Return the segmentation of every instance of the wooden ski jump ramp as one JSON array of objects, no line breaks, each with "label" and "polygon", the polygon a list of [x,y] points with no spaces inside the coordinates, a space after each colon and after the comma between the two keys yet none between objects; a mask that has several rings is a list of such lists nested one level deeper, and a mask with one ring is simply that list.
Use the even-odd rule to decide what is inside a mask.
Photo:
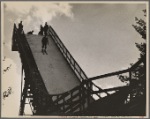
[{"label": "wooden ski jump ramp", "polygon": [[[109,73],[101,75],[94,77],[88,78],[84,72],[75,60],[71,54],[60,39],[59,37],[51,26],[49,26],[48,33],[48,38],[49,44],[47,47],[47,52],[45,53],[42,52],[42,45],[41,41],[44,36],[38,35],[26,35],[18,30],[14,23],[14,27],[12,41],[12,51],[18,51],[19,53],[22,65],[21,84],[21,95],[19,115],[26,115],[25,111],[26,104],[30,105],[33,115],[70,115],[91,116],[102,115],[106,116],[121,115],[145,115],[145,110],[146,92],[144,87],[143,91],[143,95],[136,98],[131,91],[134,90],[133,86],[139,86],[138,83],[140,82],[135,82],[134,76],[139,72],[139,67],[141,67],[140,71],[144,72],[142,76],[137,76],[136,80],[146,79],[146,68],[145,61],[144,57],[142,58],[129,68],[124,70]],[[121,87],[117,87],[102,89],[92,82],[95,80],[99,80],[103,78],[121,75],[125,73],[128,74],[129,81],[129,85]],[[111,94],[108,92],[115,91],[115,93]],[[94,96],[98,97],[97,100],[94,100]],[[105,94],[106,96],[104,97],[100,94]],[[28,100],[29,103],[27,103],[27,98]],[[140,110],[136,109],[140,108]]]},{"label": "wooden ski jump ramp", "polygon": [[48,39],[49,43],[47,47],[47,53],[43,54],[41,50],[42,49],[42,45],[41,41],[43,37],[44,36],[38,35],[26,35],[26,37],[30,47],[36,63],[41,75],[48,92],[50,93],[48,94],[58,94],[63,93],[72,89],[80,84],[80,82],[78,78],[70,67],[66,60],[63,56],[58,48],[55,44],[53,40],[49,35]]}]

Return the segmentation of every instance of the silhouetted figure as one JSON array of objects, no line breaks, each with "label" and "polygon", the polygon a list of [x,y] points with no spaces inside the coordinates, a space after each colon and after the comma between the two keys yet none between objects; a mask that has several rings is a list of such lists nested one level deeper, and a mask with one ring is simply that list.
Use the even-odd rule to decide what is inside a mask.
[{"label": "silhouetted figure", "polygon": [[44,36],[42,39],[42,52],[46,52],[46,49],[48,44],[48,40],[47,36]]},{"label": "silhouetted figure", "polygon": [[20,23],[18,25],[18,29],[20,34],[22,34],[23,30],[22,20],[21,22],[20,20]]},{"label": "silhouetted figure", "polygon": [[47,33],[48,27],[47,22],[45,22],[44,31],[44,35],[46,35],[47,37]]},{"label": "silhouetted figure", "polygon": [[38,34],[41,35],[43,35],[44,29],[42,25],[40,25],[40,30]]},{"label": "silhouetted figure", "polygon": [[26,34],[33,34],[34,30],[30,31]]}]

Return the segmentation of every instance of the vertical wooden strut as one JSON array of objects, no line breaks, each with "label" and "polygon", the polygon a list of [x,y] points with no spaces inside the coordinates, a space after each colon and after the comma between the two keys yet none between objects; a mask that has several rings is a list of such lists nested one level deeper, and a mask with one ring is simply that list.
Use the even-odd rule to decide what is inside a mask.
[{"label": "vertical wooden strut", "polygon": [[129,85],[130,91],[129,89],[130,95],[130,103],[132,99],[131,98],[132,93],[130,92],[132,92],[131,89],[132,75],[131,70],[129,72]]},{"label": "vertical wooden strut", "polygon": [[22,93],[21,100],[20,111],[19,115],[23,115],[24,113],[25,103],[27,95],[28,84],[28,80],[25,76],[24,81],[25,79],[24,88]]},{"label": "vertical wooden strut", "polygon": [[[20,103],[22,103],[22,92],[23,79],[23,66],[22,64],[21,75],[21,92]],[[23,115],[24,110],[23,112],[22,107],[21,105],[24,105],[22,104],[20,105],[20,110],[19,115]]]},{"label": "vertical wooden strut", "polygon": [[22,91],[23,79],[23,66],[22,64],[21,76],[21,96],[20,101],[22,97]]},{"label": "vertical wooden strut", "polygon": [[16,32],[15,34],[16,30],[15,32],[16,26],[16,24],[14,24],[13,34],[12,39],[12,51],[18,51],[18,45],[16,39]]}]

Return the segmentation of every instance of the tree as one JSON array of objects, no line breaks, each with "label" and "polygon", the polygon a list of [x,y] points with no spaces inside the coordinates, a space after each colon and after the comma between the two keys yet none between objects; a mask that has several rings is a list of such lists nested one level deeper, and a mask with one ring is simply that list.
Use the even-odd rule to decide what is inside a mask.
[{"label": "tree", "polygon": [[[119,79],[123,82],[126,82],[127,84],[131,83],[130,86],[131,84],[132,91],[129,93],[132,95],[129,95],[135,99],[138,97],[143,96],[145,96],[146,99],[146,41],[145,43],[146,39],[146,22],[144,20],[140,19],[139,19],[136,17],[135,16],[136,25],[132,25],[135,30],[141,35],[144,40],[144,42],[140,43],[135,43],[136,46],[140,52],[140,58],[138,59],[144,59],[143,63],[142,65],[138,65],[132,72],[132,76],[131,80],[130,77],[122,75],[119,75]],[[144,14],[145,18],[146,16],[146,10],[143,10]],[[144,98],[143,103],[145,100]],[[133,65],[132,63],[131,66]],[[132,80],[132,84],[131,82]]]},{"label": "tree", "polygon": [[[140,19],[139,19],[136,17],[135,16],[136,25],[132,25],[137,32],[141,35],[144,40],[146,40],[146,22],[144,20]],[[140,56],[142,59],[142,56],[145,60],[144,64],[145,63],[146,65],[146,43],[144,42],[142,43],[138,44],[140,43],[136,43],[135,42],[136,46],[140,52]],[[144,14],[145,18],[146,16],[146,10],[143,10]]]}]

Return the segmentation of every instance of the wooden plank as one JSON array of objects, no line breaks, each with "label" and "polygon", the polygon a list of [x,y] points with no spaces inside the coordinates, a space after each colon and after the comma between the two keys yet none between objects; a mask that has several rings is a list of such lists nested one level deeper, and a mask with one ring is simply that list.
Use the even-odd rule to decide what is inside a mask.
[{"label": "wooden plank", "polygon": [[55,101],[54,99],[54,103],[59,101],[65,97],[68,97],[66,96],[70,95],[75,92],[75,91],[80,89],[80,86],[78,86],[69,91],[63,94],[59,95],[53,95],[55,96],[59,96]]},{"label": "wooden plank", "polygon": [[65,112],[71,109],[75,106],[80,104],[80,100],[79,99],[76,103],[72,103],[66,108],[65,108],[64,112]]},{"label": "wooden plank", "polygon": [[[67,103],[65,104],[72,102],[73,99],[77,98],[77,96],[79,96],[81,92],[80,92],[76,94],[71,97],[70,99],[66,100],[64,100],[66,101],[62,103]],[[59,100],[64,99],[62,98],[58,100],[61,101]],[[53,102],[55,103],[58,102],[58,101]],[[60,105],[62,104],[57,104]]]},{"label": "wooden plank", "polygon": [[75,110],[80,109],[81,104],[79,103],[77,104],[71,109],[70,110],[68,113],[74,113]]}]

